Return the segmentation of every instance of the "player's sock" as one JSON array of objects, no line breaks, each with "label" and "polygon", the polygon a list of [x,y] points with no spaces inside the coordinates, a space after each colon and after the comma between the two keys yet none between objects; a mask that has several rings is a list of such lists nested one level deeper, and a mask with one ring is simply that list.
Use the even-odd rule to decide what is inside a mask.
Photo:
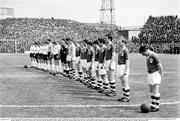
[{"label": "player's sock", "polygon": [[[157,104],[156,103],[157,96],[156,98],[154,93],[153,95],[152,93],[151,98],[152,102],[151,103],[151,109],[153,109],[153,110],[158,108]],[[160,97],[159,98],[160,100]]]},{"label": "player's sock", "polygon": [[92,81],[90,82],[92,86],[94,86],[95,88],[96,84],[95,81],[95,77],[93,75],[90,80]]},{"label": "player's sock", "polygon": [[83,72],[78,72],[80,81],[84,80],[83,79]]},{"label": "player's sock", "polygon": [[123,97],[127,98],[128,99],[129,99],[130,93],[130,89],[128,88],[123,88]]},{"label": "player's sock", "polygon": [[72,78],[75,78],[75,69],[73,69],[72,68],[71,73]]},{"label": "player's sock", "polygon": [[102,79],[100,77],[97,81],[97,87],[102,88],[103,83],[102,85]]},{"label": "player's sock", "polygon": [[116,84],[115,80],[111,82],[110,83],[110,91],[115,92],[116,90]]},{"label": "player's sock", "polygon": [[157,105],[155,106],[157,110],[158,108],[159,110],[160,100],[160,93],[156,93],[158,94],[154,94],[153,97],[154,100],[152,101],[154,105]]}]

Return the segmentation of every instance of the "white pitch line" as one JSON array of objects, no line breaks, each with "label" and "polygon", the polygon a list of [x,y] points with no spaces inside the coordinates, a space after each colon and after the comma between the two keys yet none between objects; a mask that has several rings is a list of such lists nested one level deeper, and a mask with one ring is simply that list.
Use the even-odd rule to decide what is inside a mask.
[{"label": "white pitch line", "polygon": [[0,75],[0,78],[9,77],[13,78],[16,77],[44,77],[49,75],[26,75],[28,74],[24,75],[16,75],[4,74],[5,75]]},{"label": "white pitch line", "polygon": [[[101,108],[105,107],[103,108],[110,107],[137,107],[141,105],[142,104],[132,104],[128,105],[0,105],[0,108],[51,108],[49,107],[56,108],[81,108],[96,107],[103,107]],[[180,104],[180,101],[176,102],[170,102],[160,103],[160,105],[169,105]]]},{"label": "white pitch line", "polygon": [[[9,74],[2,74],[4,75],[0,75],[0,78],[9,77],[13,78],[14,77],[37,77],[50,76],[48,75],[29,75],[25,74],[27,75],[21,75],[23,74],[19,75],[15,74],[17,75],[13,74],[15,75]],[[130,75],[146,75],[146,73],[130,73]],[[163,72],[164,74],[169,73],[179,73],[177,72]]]}]

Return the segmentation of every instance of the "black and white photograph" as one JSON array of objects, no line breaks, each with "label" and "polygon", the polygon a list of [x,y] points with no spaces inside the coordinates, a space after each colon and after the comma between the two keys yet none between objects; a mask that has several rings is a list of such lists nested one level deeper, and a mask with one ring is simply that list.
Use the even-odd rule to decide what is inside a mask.
[{"label": "black and white photograph", "polygon": [[135,121],[176,121],[180,119],[180,0],[0,0],[0,121]]}]

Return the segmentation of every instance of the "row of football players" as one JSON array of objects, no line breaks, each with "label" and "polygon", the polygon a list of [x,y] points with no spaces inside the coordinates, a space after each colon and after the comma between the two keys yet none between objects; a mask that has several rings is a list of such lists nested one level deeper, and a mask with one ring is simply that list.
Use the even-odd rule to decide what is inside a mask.
[{"label": "row of football players", "polygon": [[[31,52],[30,57],[31,57],[32,65],[33,67],[47,71],[48,71],[54,75],[59,73],[63,73],[67,76],[83,83],[88,87],[95,89],[99,92],[103,93],[108,96],[116,96],[116,82],[114,78],[115,70],[122,83],[123,89],[123,97],[119,99],[119,101],[128,102],[129,100],[129,91],[130,91],[128,83],[129,68],[128,55],[128,50],[125,45],[124,41],[120,41],[119,43],[121,47],[118,57],[118,62],[116,65],[115,58],[115,46],[112,42],[112,36],[107,36],[104,38],[100,38],[93,42],[85,40],[78,42],[73,42],[73,40],[69,38],[63,40],[59,42],[51,41],[49,38],[47,42],[39,43],[35,43],[30,47]],[[75,75],[77,69],[77,77]]]},{"label": "row of football players", "polygon": [[[73,42],[73,40],[69,38],[63,40],[59,42],[52,42],[48,38],[48,41],[40,44],[36,43],[31,48],[32,51],[30,55],[31,56],[32,64],[34,67],[48,71],[54,75],[58,73],[63,73],[70,78],[75,78],[75,74],[77,69],[77,77],[76,81],[79,81],[83,83],[88,87],[98,90],[98,92],[103,93],[107,96],[116,96],[116,82],[114,78],[115,72],[118,77],[121,81],[123,93],[122,98],[118,99],[118,101],[125,102],[129,102],[130,88],[128,83],[129,69],[129,63],[128,50],[126,47],[125,41],[119,41],[120,47],[118,53],[118,60],[116,64],[115,57],[115,46],[112,42],[113,37],[109,36],[105,36],[105,38],[100,38],[93,42],[85,40],[78,42]],[[156,53],[152,52],[148,47],[142,46],[139,52],[148,57],[147,61],[148,73],[148,82],[152,96],[151,95],[152,100],[152,104],[154,108],[154,112],[159,110],[159,103],[160,99],[159,86],[161,82],[162,70],[162,66],[160,62],[159,58]]]}]

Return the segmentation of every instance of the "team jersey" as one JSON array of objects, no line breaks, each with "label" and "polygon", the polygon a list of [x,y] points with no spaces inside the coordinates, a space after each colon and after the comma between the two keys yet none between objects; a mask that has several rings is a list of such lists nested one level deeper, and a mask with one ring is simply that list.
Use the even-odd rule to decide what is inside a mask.
[{"label": "team jersey", "polygon": [[112,42],[108,44],[106,50],[106,60],[111,60],[112,58],[112,56],[115,51],[115,46]]},{"label": "team jersey", "polygon": [[36,54],[39,54],[40,48],[39,46],[36,46]]},{"label": "team jersey", "polygon": [[79,57],[80,55],[80,49],[81,51],[80,47],[76,47],[76,57]]},{"label": "team jersey", "polygon": [[65,58],[66,57],[68,53],[68,49],[63,45],[62,45],[60,50],[60,54],[61,58]]},{"label": "team jersey", "polygon": [[148,73],[152,73],[159,70],[157,65],[160,63],[160,60],[157,54],[153,52],[152,52],[150,56],[147,57],[147,65]]},{"label": "team jersey", "polygon": [[129,53],[127,48],[125,47],[119,52],[118,57],[118,63],[119,65],[124,64],[126,64],[126,60],[128,60],[128,57]]},{"label": "team jersey", "polygon": [[53,46],[53,53],[54,55],[59,54],[61,47],[59,44],[57,44]]},{"label": "team jersey", "polygon": [[53,45],[54,44],[50,43],[48,45],[48,52],[53,52]]},{"label": "team jersey", "polygon": [[34,53],[34,46],[33,44],[30,48],[30,53]]},{"label": "team jersey", "polygon": [[83,47],[82,49],[81,47],[80,59],[86,59],[87,53],[87,48]]},{"label": "team jersey", "polygon": [[103,47],[100,48],[99,55],[99,63],[103,63],[106,55],[106,46],[104,44]]},{"label": "team jersey", "polygon": [[76,48],[74,44],[75,43],[71,43],[68,49],[68,55],[72,56],[72,58],[75,57],[76,53]]},{"label": "team jersey", "polygon": [[43,54],[47,55],[48,53],[48,45],[44,45]]},{"label": "team jersey", "polygon": [[42,54],[43,54],[43,48],[42,44],[39,48],[39,53]]},{"label": "team jersey", "polygon": [[99,59],[100,47],[98,45],[95,49],[95,61],[99,61]]},{"label": "team jersey", "polygon": [[87,50],[87,57],[86,55],[87,59],[87,62],[91,62],[92,60],[95,56],[94,50],[91,46],[91,48]]}]

